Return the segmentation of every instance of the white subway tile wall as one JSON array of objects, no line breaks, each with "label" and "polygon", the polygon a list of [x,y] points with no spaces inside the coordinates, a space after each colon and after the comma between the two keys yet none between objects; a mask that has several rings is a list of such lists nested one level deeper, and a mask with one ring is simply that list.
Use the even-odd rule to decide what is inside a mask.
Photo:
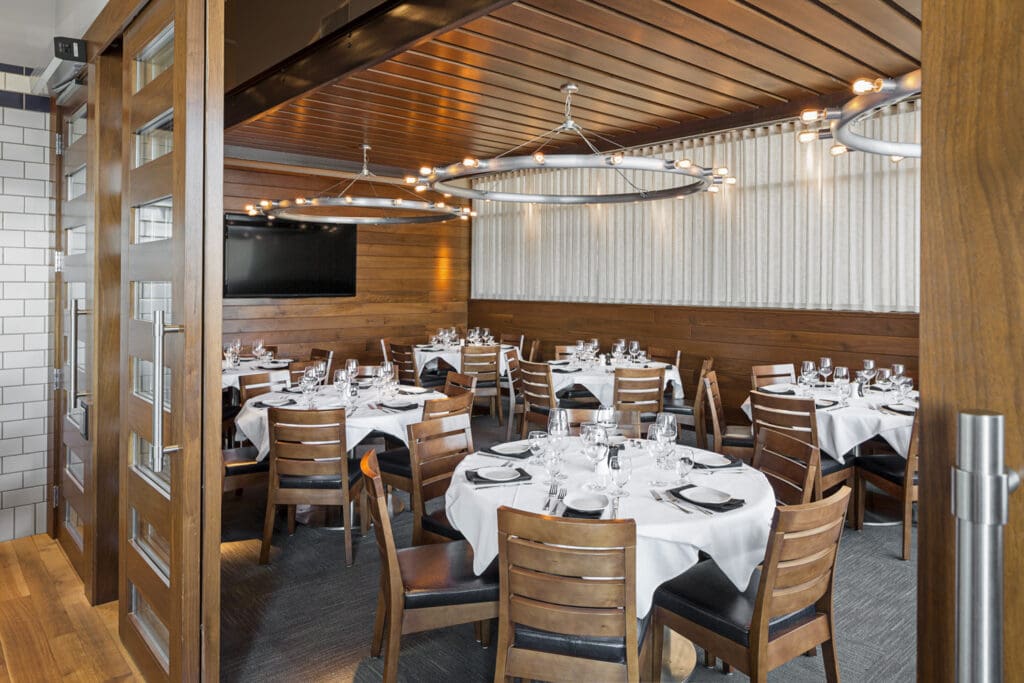
[{"label": "white subway tile wall", "polygon": [[[53,361],[54,274],[53,270],[54,226],[54,193],[50,175],[50,147],[49,114],[0,106],[0,468],[0,541],[45,532],[48,498],[46,464],[52,412],[52,390],[50,372]],[[5,90],[21,90],[17,81],[7,74]]]}]

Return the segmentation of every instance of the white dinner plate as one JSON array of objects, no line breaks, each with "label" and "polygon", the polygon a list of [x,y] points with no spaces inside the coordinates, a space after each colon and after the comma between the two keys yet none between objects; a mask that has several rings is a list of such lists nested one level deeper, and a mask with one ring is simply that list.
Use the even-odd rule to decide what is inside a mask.
[{"label": "white dinner plate", "polygon": [[619,433],[617,434],[612,434],[607,437],[608,445],[620,445],[625,443],[627,439],[623,434]]},{"label": "white dinner plate", "polygon": [[609,499],[606,495],[598,493],[592,493],[578,492],[567,496],[564,502],[567,508],[581,512],[587,512],[592,513],[601,511],[605,509],[609,503]]},{"label": "white dinner plate", "polygon": [[763,386],[758,388],[759,391],[776,394],[785,394],[793,390],[791,385],[787,383],[775,384]]},{"label": "white dinner plate", "polygon": [[694,461],[699,464],[712,467],[716,467],[729,465],[732,462],[727,458],[719,454],[708,452],[694,453]]},{"label": "white dinner plate", "polygon": [[417,405],[413,402],[409,401],[393,400],[395,401],[387,401],[381,404],[385,407],[395,409],[406,409],[412,406]]},{"label": "white dinner plate", "polygon": [[815,404],[816,408],[829,408],[838,405],[838,401],[820,398],[815,400]]},{"label": "white dinner plate", "polygon": [[500,454],[519,454],[529,449],[529,441],[516,441],[507,443],[497,444],[491,447],[491,450]]},{"label": "white dinner plate", "polygon": [[420,394],[429,392],[431,389],[423,387],[411,386],[405,386],[398,389],[399,393],[412,394]]},{"label": "white dinner plate", "polygon": [[487,467],[476,470],[476,472],[479,477],[486,480],[498,482],[509,481],[516,479],[521,476],[520,472],[515,467]]},{"label": "white dinner plate", "polygon": [[274,361],[272,362],[266,362],[260,363],[257,367],[261,369],[283,369],[288,367],[288,363],[283,361]]},{"label": "white dinner plate", "polygon": [[681,491],[680,494],[685,499],[698,504],[722,504],[727,502],[732,499],[731,495],[716,489],[698,486]]},{"label": "white dinner plate", "polygon": [[257,400],[259,400],[266,405],[271,406],[279,407],[293,400],[289,397],[277,396],[265,396]]}]

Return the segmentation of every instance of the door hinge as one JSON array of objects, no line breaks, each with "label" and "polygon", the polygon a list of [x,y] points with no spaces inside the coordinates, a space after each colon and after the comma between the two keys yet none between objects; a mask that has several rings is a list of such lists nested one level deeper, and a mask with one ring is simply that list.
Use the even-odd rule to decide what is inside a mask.
[{"label": "door hinge", "polygon": [[52,373],[53,390],[59,390],[64,389],[64,383],[63,378],[64,374],[62,368],[53,368]]},{"label": "door hinge", "polygon": [[63,155],[64,148],[63,147],[63,136],[60,132],[55,135],[55,155],[59,157]]},{"label": "door hinge", "polygon": [[58,508],[59,504],[60,492],[60,488],[57,484],[52,487],[52,508]]},{"label": "door hinge", "polygon": [[59,273],[63,272],[65,261],[65,253],[60,250],[55,250],[54,255],[54,272]]}]

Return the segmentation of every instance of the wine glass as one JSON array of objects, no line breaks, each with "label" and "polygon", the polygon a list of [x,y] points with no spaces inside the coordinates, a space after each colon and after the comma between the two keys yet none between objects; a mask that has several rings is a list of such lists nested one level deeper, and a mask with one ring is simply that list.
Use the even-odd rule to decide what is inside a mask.
[{"label": "wine glass", "polygon": [[623,488],[630,481],[632,473],[632,464],[630,459],[620,453],[610,458],[609,467],[611,480],[615,487],[611,492],[611,495],[616,498],[628,497],[630,493]]},{"label": "wine glass", "polygon": [[682,448],[678,458],[675,464],[678,484],[687,484],[688,476],[692,470],[694,465],[694,455],[692,448]]},{"label": "wine glass", "polygon": [[897,393],[900,403],[903,403],[908,397],[913,385],[913,379],[906,375],[902,375],[896,379],[898,379],[897,386]]},{"label": "wine glass", "polygon": [[324,384],[326,380],[327,374],[327,364],[326,360],[321,360],[316,362],[313,366],[315,370],[316,376],[319,384]]},{"label": "wine glass", "polygon": [[888,402],[888,391],[892,388],[891,371],[889,368],[878,368],[876,372],[875,384],[883,391],[883,401]]},{"label": "wine glass", "polygon": [[301,391],[308,409],[315,409],[315,397],[317,390],[317,382],[315,372],[313,375],[305,374],[300,382]]},{"label": "wine glass", "polygon": [[359,361],[353,358],[346,359],[345,369],[347,370],[349,378],[354,381],[358,375]]},{"label": "wine glass", "polygon": [[586,423],[581,428],[581,436],[585,444],[584,453],[590,462],[595,473],[595,478],[583,486],[589,490],[600,491],[605,489],[606,485],[599,473],[599,465],[606,457],[608,448],[606,431],[595,423]]},{"label": "wine glass", "polygon": [[833,367],[831,357],[820,357],[818,365],[818,373],[822,376],[824,385],[827,386],[829,377],[833,372]]},{"label": "wine glass", "polygon": [[818,373],[815,365],[813,361],[806,360],[801,363],[801,372],[800,379],[807,389],[807,395],[810,395],[810,390],[813,385]]},{"label": "wine glass", "polygon": [[669,484],[670,482],[663,480],[661,472],[666,469],[666,461],[665,438],[660,427],[653,423],[648,429],[646,445],[646,449],[649,455],[653,458],[656,472],[655,478],[647,483],[652,486],[664,486]]},{"label": "wine glass", "polygon": [[547,485],[557,484],[561,480],[565,479],[566,475],[562,471],[563,460],[560,452],[555,447],[547,450],[543,458],[543,462],[548,478],[544,483]]},{"label": "wine glass", "polygon": [[876,374],[876,365],[874,360],[868,359],[863,360],[863,371],[865,374],[865,378],[869,384]]},{"label": "wine glass", "polygon": [[674,442],[678,432],[678,423],[674,414],[666,412],[657,413],[655,425],[665,431],[666,435],[671,435],[671,440]]},{"label": "wine glass", "polygon": [[258,360],[262,357],[263,349],[263,339],[257,339],[252,342],[251,349],[253,358]]},{"label": "wine glass", "polygon": [[848,405],[848,400],[850,393],[850,379],[849,368],[845,366],[838,366],[834,368],[834,379],[833,386],[839,394],[842,399],[842,404],[844,407]]},{"label": "wine glass", "polygon": [[630,356],[633,363],[636,363],[640,352],[640,346],[639,341],[635,340],[630,340],[628,347],[628,352]]},{"label": "wine glass", "polygon": [[901,363],[894,363],[891,368],[893,380],[894,379],[904,376],[905,370],[905,365]]},{"label": "wine glass", "polygon": [[549,436],[547,432],[540,430],[534,430],[529,432],[528,436],[529,442],[529,448],[532,456],[531,463],[535,465],[542,464],[542,456],[548,446],[549,440]]}]

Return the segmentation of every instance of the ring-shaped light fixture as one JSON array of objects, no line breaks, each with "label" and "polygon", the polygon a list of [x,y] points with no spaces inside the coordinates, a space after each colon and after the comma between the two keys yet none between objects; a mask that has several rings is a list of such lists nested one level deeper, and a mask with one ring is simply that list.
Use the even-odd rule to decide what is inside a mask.
[{"label": "ring-shaped light fixture", "polygon": [[911,143],[883,140],[867,137],[854,132],[850,127],[855,123],[869,116],[880,108],[896,103],[921,94],[921,70],[919,69],[895,79],[878,79],[873,82],[871,90],[855,96],[843,106],[840,117],[831,124],[832,133],[836,141],[849,149],[893,157],[906,157],[919,158],[921,154],[921,143]]},{"label": "ring-shaped light fixture", "polygon": [[[728,175],[728,168],[704,168],[686,159],[668,161],[649,157],[630,156],[620,149],[601,152],[590,142],[583,130],[571,117],[571,98],[580,88],[569,82],[560,88],[566,96],[564,121],[559,126],[520,145],[494,158],[478,159],[470,157],[443,167],[421,167],[419,178],[409,179],[419,187],[428,186],[436,191],[467,199],[564,205],[626,203],[684,197],[705,191],[717,192],[720,185],[735,185],[736,178]],[[478,180],[501,173],[526,170],[538,170],[609,169],[618,173],[634,191],[611,194],[570,194],[524,193],[484,190],[453,183],[458,180]],[[541,149],[550,139],[563,132],[575,134],[591,149],[592,154],[545,154]],[[622,172],[627,170],[663,173],[689,181],[669,188],[647,190],[634,183]],[[536,141],[543,141],[531,155],[506,156]]]},{"label": "ring-shaped light fixture", "polygon": [[[265,198],[256,203],[247,205],[245,209],[249,216],[263,215],[271,220],[278,219],[301,222],[324,224],[350,224],[373,225],[414,224],[441,222],[454,219],[467,220],[476,213],[467,207],[449,205],[442,201],[434,202],[424,201],[403,186],[398,186],[413,197],[413,199],[358,196],[346,193],[358,180],[372,180],[375,175],[368,169],[368,153],[371,148],[369,144],[362,144],[363,162],[362,170],[335,196],[300,197],[293,199],[270,200]],[[308,211],[313,207],[342,207],[414,212],[408,215],[333,215]],[[426,190],[425,186],[417,186],[417,191]]]}]

